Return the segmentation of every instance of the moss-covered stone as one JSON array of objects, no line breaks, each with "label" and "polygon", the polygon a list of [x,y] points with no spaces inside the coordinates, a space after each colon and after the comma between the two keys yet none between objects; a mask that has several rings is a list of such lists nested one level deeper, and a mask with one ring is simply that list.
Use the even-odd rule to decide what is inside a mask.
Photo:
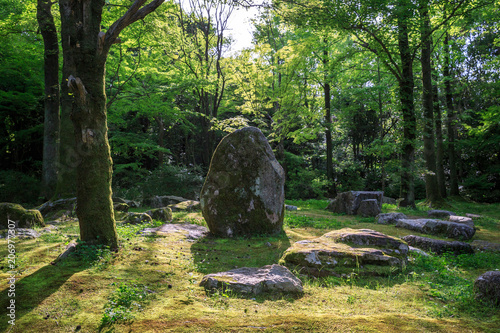
[{"label": "moss-covered stone", "polygon": [[200,202],[192,200],[188,200],[176,204],[172,204],[168,206],[173,212],[184,211],[192,211],[199,210],[201,209]]},{"label": "moss-covered stone", "polygon": [[283,169],[276,159],[268,142],[260,130],[254,127],[248,127],[229,134],[220,143],[213,156],[208,174],[201,192],[200,199],[203,215],[212,234],[223,237],[244,236],[279,233],[282,229],[284,214],[284,173]]},{"label": "moss-covered stone", "polygon": [[21,205],[12,203],[0,203],[0,228],[4,229],[8,229],[8,219],[16,222],[16,227],[25,228],[31,228],[35,226],[45,226],[44,220],[40,211],[36,210],[28,210],[22,207]]},{"label": "moss-covered stone", "polygon": [[147,211],[146,212],[152,219],[161,221],[165,222],[169,222],[173,220],[172,211],[169,207],[164,207],[162,208],[158,208]]},{"label": "moss-covered stone", "polygon": [[385,275],[400,269],[407,263],[408,245],[400,239],[367,229],[355,229],[345,228],[330,232],[316,239],[296,242],[290,248],[285,251],[280,263],[308,274],[320,276],[333,275],[338,276],[351,273]]}]

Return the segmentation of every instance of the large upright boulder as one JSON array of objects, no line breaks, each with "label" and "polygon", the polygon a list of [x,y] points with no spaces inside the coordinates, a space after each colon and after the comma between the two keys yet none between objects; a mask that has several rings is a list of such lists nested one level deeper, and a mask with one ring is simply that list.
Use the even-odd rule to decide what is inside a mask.
[{"label": "large upright boulder", "polygon": [[330,202],[328,209],[335,213],[343,213],[349,215],[354,215],[358,214],[358,210],[362,202],[366,200],[374,199],[377,201],[378,209],[378,213],[372,216],[376,216],[381,211],[382,205],[383,192],[379,191],[350,191],[344,192],[338,194],[334,201]]},{"label": "large upright boulder", "polygon": [[285,177],[283,169],[276,159],[265,137],[259,129],[254,127],[246,127],[230,134],[223,138],[213,155],[209,171],[200,195],[200,201],[203,215],[212,234],[221,237],[245,236],[278,233],[282,231],[284,212],[284,187]]}]

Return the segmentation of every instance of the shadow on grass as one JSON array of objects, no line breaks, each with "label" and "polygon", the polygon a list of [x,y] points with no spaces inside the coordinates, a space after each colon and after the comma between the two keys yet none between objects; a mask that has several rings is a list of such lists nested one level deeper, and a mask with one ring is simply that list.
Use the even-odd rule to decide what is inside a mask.
[{"label": "shadow on grass", "polygon": [[198,239],[191,247],[191,251],[195,266],[200,273],[207,274],[221,272],[242,267],[261,267],[266,265],[277,264],[284,251],[290,247],[290,242],[285,233],[279,235],[267,236],[257,236],[250,238],[224,238],[206,237]]},{"label": "shadow on grass", "polygon": [[[29,275],[25,276],[16,275],[15,290],[15,296],[11,298],[9,287],[0,294],[0,308],[5,309],[11,304],[11,300],[15,299],[15,320],[16,322],[36,308],[43,302],[59,290],[72,276],[93,266],[95,262],[102,260],[102,249],[97,249],[95,254],[95,260],[90,254],[89,246],[79,246],[76,251],[67,258],[54,265],[49,264],[40,268],[36,271]],[[0,321],[0,331],[7,330],[11,325],[6,321],[11,319],[7,317],[9,319]]]}]

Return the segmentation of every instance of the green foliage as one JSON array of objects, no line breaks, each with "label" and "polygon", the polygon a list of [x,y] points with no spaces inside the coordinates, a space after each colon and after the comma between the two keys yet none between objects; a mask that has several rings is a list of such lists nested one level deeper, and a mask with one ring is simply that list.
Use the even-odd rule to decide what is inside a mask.
[{"label": "green foliage", "polygon": [[330,218],[317,217],[312,217],[304,215],[300,215],[295,213],[289,213],[285,215],[284,224],[286,227],[293,228],[305,228],[328,229],[339,229],[344,227],[348,225],[349,223],[342,221],[338,221],[334,219]]},{"label": "green foliage", "polygon": [[[101,328],[120,321],[125,321],[133,319],[133,311],[142,311],[142,307],[151,292],[146,286],[133,284],[134,285],[128,285],[124,283],[121,283],[109,298],[104,307],[104,312],[101,321]],[[114,286],[115,282],[110,285]]]},{"label": "green foliage", "polygon": [[33,204],[37,202],[40,191],[40,181],[36,178],[15,170],[2,170],[0,173],[0,202],[9,202],[25,204]]},{"label": "green foliage", "polygon": [[325,192],[325,189],[328,183],[326,176],[319,171],[307,167],[303,157],[295,155],[289,152],[285,152],[285,163],[287,167],[287,179],[285,183],[285,196],[290,199],[299,199],[322,198]]},{"label": "green foliage", "polygon": [[180,166],[168,165],[150,172],[141,187],[144,198],[156,195],[174,195],[189,198],[197,197],[203,184],[202,172],[200,168],[188,168]]},{"label": "green foliage", "polygon": [[70,255],[75,258],[81,262],[84,267],[91,267],[100,270],[104,269],[108,265],[112,258],[112,253],[109,246],[101,245],[94,245],[85,243],[78,240],[76,251]]}]

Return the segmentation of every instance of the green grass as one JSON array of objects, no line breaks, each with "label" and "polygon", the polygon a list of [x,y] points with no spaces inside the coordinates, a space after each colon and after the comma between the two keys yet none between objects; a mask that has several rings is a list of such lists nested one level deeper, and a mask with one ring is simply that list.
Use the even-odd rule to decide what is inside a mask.
[{"label": "green grass", "polygon": [[[143,225],[117,224],[117,230],[120,240],[120,250],[116,254],[105,247],[80,245],[76,253],[56,266],[50,264],[78,234],[77,221],[61,222],[57,231],[35,240],[19,240],[16,244],[18,279],[16,283],[16,325],[11,332],[189,332],[495,332],[500,325],[500,310],[489,304],[474,300],[473,281],[486,271],[500,268],[500,253],[479,252],[473,255],[411,256],[407,266],[402,272],[382,277],[351,276],[347,278],[330,277],[314,278],[296,273],[304,283],[304,294],[299,296],[276,294],[254,296],[227,292],[206,293],[198,284],[205,274],[247,266],[261,266],[276,263],[292,242],[319,236],[331,230],[345,227],[356,228],[369,228],[399,237],[412,232],[389,225],[377,225],[375,219],[333,214],[325,210],[327,200],[286,201],[298,207],[298,211],[285,211],[285,233],[280,235],[230,239],[207,238],[192,242],[176,233],[165,236],[149,236],[137,234],[142,228],[162,225],[159,220]],[[458,213],[465,212],[478,213],[485,216],[477,221],[478,230],[473,239],[500,241],[500,222],[494,205],[477,205],[472,203],[451,201]],[[7,305],[7,260],[0,259],[0,306]],[[193,223],[205,225],[200,213],[175,212],[174,223]],[[424,208],[404,211],[410,216],[425,215]],[[0,255],[6,259],[6,240],[0,240]],[[0,319],[0,332],[10,328],[5,319]],[[393,207],[384,205],[384,211],[400,211]]]}]

